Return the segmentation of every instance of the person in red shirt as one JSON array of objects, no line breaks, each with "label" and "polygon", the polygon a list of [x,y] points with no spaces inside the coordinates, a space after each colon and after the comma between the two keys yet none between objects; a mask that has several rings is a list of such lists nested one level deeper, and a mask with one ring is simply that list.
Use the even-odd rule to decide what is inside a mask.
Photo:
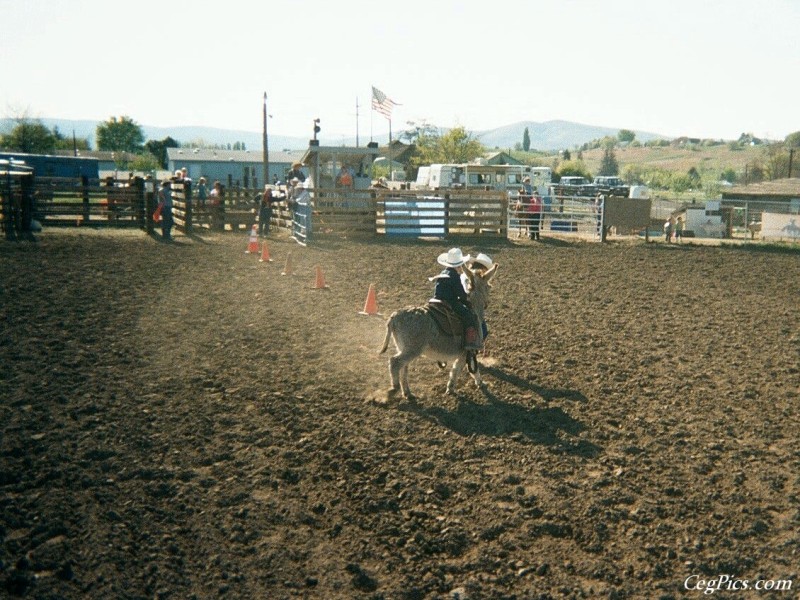
[{"label": "person in red shirt", "polygon": [[537,190],[534,190],[531,196],[528,208],[530,218],[529,231],[529,239],[534,240],[540,240],[540,233],[541,219],[543,208],[543,201]]}]

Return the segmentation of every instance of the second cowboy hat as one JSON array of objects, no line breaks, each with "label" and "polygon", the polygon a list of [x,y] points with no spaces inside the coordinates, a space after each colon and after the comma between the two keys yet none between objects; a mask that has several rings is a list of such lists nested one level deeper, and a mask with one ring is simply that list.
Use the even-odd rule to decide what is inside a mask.
[{"label": "second cowboy hat", "polygon": [[478,264],[482,266],[487,270],[491,269],[494,263],[491,258],[487,255],[483,253],[479,253],[472,261],[472,265]]},{"label": "second cowboy hat", "polygon": [[472,256],[468,255],[464,256],[460,248],[452,248],[447,252],[440,254],[436,261],[442,266],[455,268],[462,265],[470,260]]}]

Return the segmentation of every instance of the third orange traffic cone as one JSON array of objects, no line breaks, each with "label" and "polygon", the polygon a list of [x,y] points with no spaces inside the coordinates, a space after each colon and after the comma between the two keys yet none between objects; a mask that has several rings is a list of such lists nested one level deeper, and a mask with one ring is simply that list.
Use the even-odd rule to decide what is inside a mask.
[{"label": "third orange traffic cone", "polygon": [[363,311],[359,312],[359,314],[366,315],[377,315],[378,311],[376,295],[375,288],[374,284],[370,284],[367,297]]},{"label": "third orange traffic cone", "polygon": [[250,253],[257,254],[259,250],[258,247],[258,234],[257,225],[254,224],[252,227],[249,238],[248,246],[246,251],[249,255]]},{"label": "third orange traffic cone", "polygon": [[263,242],[262,249],[261,258],[260,256],[259,262],[273,262],[273,260],[270,256],[269,250],[266,242]]},{"label": "third orange traffic cone", "polygon": [[316,268],[316,278],[315,282],[314,289],[327,289],[329,286],[325,282],[325,278],[322,269],[320,265],[316,265],[315,270]]},{"label": "third orange traffic cone", "polygon": [[290,251],[287,255],[285,266],[281,274],[282,275],[291,275],[292,273],[292,255]]}]

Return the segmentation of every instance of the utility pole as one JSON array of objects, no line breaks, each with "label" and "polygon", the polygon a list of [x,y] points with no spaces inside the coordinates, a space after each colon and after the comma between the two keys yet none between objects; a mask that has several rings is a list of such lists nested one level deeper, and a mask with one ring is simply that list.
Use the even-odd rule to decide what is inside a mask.
[{"label": "utility pole", "polygon": [[793,160],[794,148],[791,148],[789,151],[788,175],[789,178],[793,177],[792,176],[792,166]]},{"label": "utility pole", "polygon": [[269,137],[267,133],[267,92],[264,92],[264,139],[262,140],[263,144],[262,143],[264,154],[264,185],[269,184]]}]

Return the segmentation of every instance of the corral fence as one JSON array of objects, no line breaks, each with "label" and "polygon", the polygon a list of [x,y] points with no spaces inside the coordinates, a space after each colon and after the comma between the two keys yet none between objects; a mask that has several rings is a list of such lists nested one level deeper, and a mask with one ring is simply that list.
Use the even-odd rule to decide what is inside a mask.
[{"label": "corral fence", "polygon": [[515,205],[508,213],[508,230],[510,238],[528,237],[535,232],[542,234],[568,235],[590,240],[599,240],[605,227],[604,222],[606,203],[613,200],[603,198],[601,202],[596,202],[595,198],[582,196],[543,196],[540,212],[530,212],[527,200]]},{"label": "corral fence", "polygon": [[650,234],[663,235],[663,224],[671,217],[682,219],[684,228],[683,235],[690,238],[709,239],[752,240],[800,242],[800,198],[785,199],[725,198],[721,200],[681,202],[673,200],[654,200],[651,215],[653,229]]},{"label": "corral fence", "polygon": [[[363,190],[323,188],[308,191],[308,201],[290,204],[285,198],[286,189],[279,190],[285,199],[273,203],[271,226],[288,230],[299,243],[306,243],[318,236],[449,237],[463,235],[526,237],[537,218],[526,210],[517,211],[503,191],[467,189],[433,191],[373,188]],[[800,241],[800,199],[786,200],[725,199],[720,201],[689,203],[608,197],[601,204],[586,196],[545,196],[538,222],[541,235],[573,236],[590,240],[603,239],[604,232],[659,236],[659,224],[673,215],[683,215],[688,237],[727,239]],[[0,215],[7,238],[28,226],[33,218],[46,226],[138,227],[153,232],[156,228],[153,216],[157,203],[157,182],[139,178],[94,180],[35,177],[29,174],[12,175],[8,168],[0,186]],[[248,231],[257,221],[257,206],[262,190],[237,186],[224,187],[223,200],[217,205],[198,202],[190,181],[173,181],[175,229],[186,234],[208,231]]]},{"label": "corral fence", "polygon": [[354,236],[445,237],[461,235],[479,235],[502,236],[506,234],[507,197],[504,192],[463,190],[439,194],[433,191],[374,189],[362,190],[316,189],[310,199],[293,204],[293,235],[298,242],[305,243],[317,236],[336,235]]},{"label": "corral fence", "polygon": [[761,239],[769,241],[781,241],[800,242],[800,198],[788,200],[763,200],[726,198],[720,201],[719,213],[724,226],[723,237],[733,239]]}]

